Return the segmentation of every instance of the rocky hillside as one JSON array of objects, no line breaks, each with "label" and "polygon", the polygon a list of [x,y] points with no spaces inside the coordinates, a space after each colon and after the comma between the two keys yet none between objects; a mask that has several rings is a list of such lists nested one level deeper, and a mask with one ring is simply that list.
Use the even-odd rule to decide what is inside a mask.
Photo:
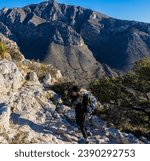
[{"label": "rocky hillside", "polygon": [[[1,60],[0,63],[0,127],[0,143],[50,143],[48,144],[57,143],[59,144],[64,143],[84,143],[81,139],[82,135],[77,126],[75,122],[75,115],[74,110],[69,107],[62,105],[59,111],[54,113],[56,107],[54,103],[50,98],[59,97],[56,93],[49,89],[50,90],[45,89],[42,84],[38,82],[36,75],[34,75],[34,80],[32,77],[25,83],[23,83],[25,79],[21,72],[14,63],[7,60]],[[115,128],[111,128],[107,126],[107,122],[104,121],[95,116],[94,116],[90,124],[87,124],[88,130],[93,134],[89,139],[89,143],[148,143],[147,139],[141,136],[141,140],[138,139],[132,134],[123,133]]]},{"label": "rocky hillside", "polygon": [[[75,122],[75,110],[62,104],[58,111],[54,113],[59,95],[52,90],[51,85],[60,82],[61,72],[49,66],[43,65],[49,69],[46,77],[39,77],[39,72],[41,68],[37,68],[42,64],[24,59],[17,61],[11,58],[12,53],[8,52],[10,50],[6,44],[2,43],[3,45],[0,46],[0,56],[6,53],[6,48],[7,50],[7,55],[10,55],[9,59],[4,58],[0,58],[0,143],[19,143],[17,144],[26,143],[47,143],[51,144],[56,143],[60,144],[63,143],[87,143],[82,139],[82,135],[77,126]],[[89,137],[89,143],[150,143],[144,136],[138,139],[133,135],[134,134],[121,132],[114,127],[110,127],[110,125],[96,116],[93,116],[90,122],[87,119],[87,128],[93,135]],[[9,41],[12,46],[15,42]],[[53,79],[56,82],[52,82]]]},{"label": "rocky hillside", "polygon": [[68,78],[82,82],[88,82],[96,78],[100,78],[104,75],[115,76],[117,75],[110,69],[114,69],[120,72],[126,72],[133,67],[133,64],[141,59],[145,56],[150,56],[150,47],[149,43],[150,39],[150,24],[141,22],[120,20],[110,17],[94,11],[77,6],[72,6],[58,3],[55,1],[47,1],[39,4],[34,4],[21,8],[15,8],[11,9],[5,8],[0,11],[0,32],[17,42],[22,52],[26,58],[35,59],[39,59],[44,62],[53,64],[56,67]]},{"label": "rocky hillside", "polygon": [[19,61],[23,61],[25,59],[23,55],[20,51],[19,47],[17,46],[16,42],[12,41],[4,36],[4,35],[0,33],[0,50],[1,54],[0,56],[3,60],[5,58],[10,60]]}]

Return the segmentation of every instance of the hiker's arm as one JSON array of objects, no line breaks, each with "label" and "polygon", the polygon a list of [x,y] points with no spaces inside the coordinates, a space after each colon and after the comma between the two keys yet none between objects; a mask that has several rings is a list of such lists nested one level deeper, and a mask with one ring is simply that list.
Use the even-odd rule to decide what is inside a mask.
[{"label": "hiker's arm", "polygon": [[65,100],[64,99],[63,104],[67,106],[71,106],[72,104],[71,100]]}]

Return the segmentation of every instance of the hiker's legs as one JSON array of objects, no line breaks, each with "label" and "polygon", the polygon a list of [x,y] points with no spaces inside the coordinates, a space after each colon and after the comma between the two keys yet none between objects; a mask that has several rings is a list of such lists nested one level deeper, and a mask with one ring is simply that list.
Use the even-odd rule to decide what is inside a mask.
[{"label": "hiker's legs", "polygon": [[78,104],[75,109],[76,117],[76,122],[78,125],[79,126],[84,138],[86,139],[87,137],[87,130],[85,124],[85,118],[83,109],[81,108],[81,104]]},{"label": "hiker's legs", "polygon": [[87,139],[88,135],[87,134],[87,130],[85,126],[84,127],[83,123],[81,123],[80,127],[82,134],[85,139]]},{"label": "hiker's legs", "polygon": [[77,119],[76,121],[78,125],[79,126],[81,131],[84,138],[87,139],[88,135],[87,134],[87,130],[85,126],[84,121],[79,120]]}]

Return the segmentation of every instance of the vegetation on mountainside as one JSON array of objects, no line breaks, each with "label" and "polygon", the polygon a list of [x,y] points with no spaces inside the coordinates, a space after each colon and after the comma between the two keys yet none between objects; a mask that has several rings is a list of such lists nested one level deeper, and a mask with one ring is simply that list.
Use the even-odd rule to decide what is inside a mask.
[{"label": "vegetation on mountainside", "polygon": [[32,71],[36,73],[39,79],[39,80],[43,80],[44,77],[48,74],[49,74],[53,77],[55,78],[56,77],[57,69],[53,66],[49,64],[49,65],[42,63],[37,62],[34,60],[30,61],[29,63],[25,64],[28,68],[31,72]]},{"label": "vegetation on mountainside", "polygon": [[90,88],[92,92],[97,98],[104,106],[103,110],[99,110],[99,114],[102,118],[107,120],[107,121],[111,122],[121,130],[131,132],[138,136],[144,135],[150,139],[150,58],[146,57],[144,59],[138,62],[134,65],[133,70],[128,73],[124,76],[117,78],[113,79],[109,78],[103,78],[94,82],[90,84]]},{"label": "vegetation on mountainside", "polygon": [[5,44],[1,42],[0,43],[0,54],[5,53],[3,52],[7,52],[7,48]]},{"label": "vegetation on mountainside", "polygon": [[12,60],[14,60],[15,62],[19,62],[23,60],[24,58],[24,56],[17,50],[12,50],[8,52],[10,53]]},{"label": "vegetation on mountainside", "polygon": [[11,60],[11,59],[16,62],[19,62],[23,60],[24,59],[23,55],[19,52],[19,49],[11,48],[7,47],[7,46],[4,42],[0,42],[0,58],[3,59]]},{"label": "vegetation on mountainside", "polygon": [[0,42],[0,58],[3,59],[11,59],[11,57],[9,53],[8,52],[7,46],[2,42]]}]

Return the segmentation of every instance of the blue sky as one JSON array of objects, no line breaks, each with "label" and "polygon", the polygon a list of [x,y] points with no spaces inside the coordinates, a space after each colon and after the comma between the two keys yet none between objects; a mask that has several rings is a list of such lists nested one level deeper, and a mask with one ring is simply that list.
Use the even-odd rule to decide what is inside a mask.
[{"label": "blue sky", "polygon": [[[60,3],[70,4],[77,5],[78,5],[95,10],[110,16],[113,17],[122,19],[133,20],[141,21],[150,23],[150,0],[56,0]],[[0,0],[0,8],[7,7],[9,8],[14,7],[20,7],[33,3],[38,3],[44,1],[42,0]]]}]

